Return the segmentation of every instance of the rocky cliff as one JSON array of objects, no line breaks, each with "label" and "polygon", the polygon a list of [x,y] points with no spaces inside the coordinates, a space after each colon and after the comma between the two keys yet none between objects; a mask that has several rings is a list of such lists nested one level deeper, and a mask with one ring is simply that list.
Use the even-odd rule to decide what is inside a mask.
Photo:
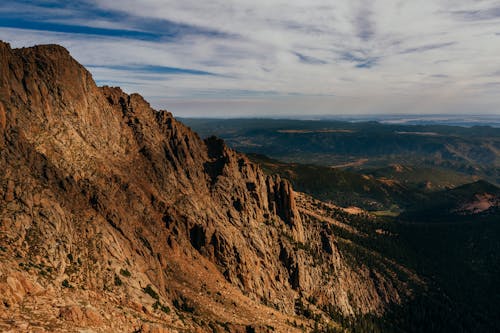
[{"label": "rocky cliff", "polygon": [[155,111],[139,94],[128,95],[118,88],[96,86],[90,73],[73,59],[65,48],[53,44],[17,50],[0,41],[0,191],[0,328],[15,331],[73,331],[85,327],[104,332],[222,331],[272,331],[291,332],[301,327],[313,327],[313,319],[324,327],[335,324],[329,314],[382,313],[388,304],[398,303],[410,293],[409,285],[394,277],[394,265],[385,262],[382,269],[350,264],[337,246],[331,218],[297,206],[294,191],[286,180],[266,175],[243,155],[228,148],[222,140],[212,137],[204,140],[165,111]]}]

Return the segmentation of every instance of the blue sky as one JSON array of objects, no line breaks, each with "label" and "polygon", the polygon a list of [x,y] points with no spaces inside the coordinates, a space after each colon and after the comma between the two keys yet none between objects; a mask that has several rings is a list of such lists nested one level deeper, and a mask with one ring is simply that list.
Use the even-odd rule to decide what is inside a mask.
[{"label": "blue sky", "polygon": [[432,0],[410,1],[382,0],[313,0],[263,1],[219,0],[205,1],[183,0],[176,1],[144,0],[94,0],[72,1],[47,0],[43,1],[3,1],[0,5],[0,38],[16,47],[50,43],[60,44],[69,49],[73,56],[90,70],[98,84],[120,86],[127,92],[139,92],[157,108],[167,109],[180,116],[304,116],[308,115],[406,113],[500,114],[500,1],[480,0]]}]

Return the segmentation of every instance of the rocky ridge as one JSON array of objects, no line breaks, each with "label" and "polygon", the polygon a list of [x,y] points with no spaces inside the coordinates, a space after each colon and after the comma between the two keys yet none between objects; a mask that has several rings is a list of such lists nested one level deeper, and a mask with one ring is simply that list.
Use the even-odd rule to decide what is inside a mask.
[{"label": "rocky ridge", "polygon": [[[267,176],[243,155],[228,148],[222,140],[212,137],[204,140],[165,111],[156,111],[138,94],[128,95],[118,88],[96,86],[90,73],[73,59],[65,48],[55,45],[16,49],[0,41],[0,165],[3,171],[0,182],[0,328],[6,331],[77,331],[83,327],[99,332],[142,332],[269,331],[292,332],[302,327],[312,329],[315,320],[324,328],[337,326],[330,315],[334,312],[344,315],[367,313],[381,314],[388,305],[400,302],[411,294],[410,285],[397,279],[389,262],[382,269],[350,264],[337,246],[335,233],[326,220],[299,208],[289,182],[276,176]],[[321,217],[329,213],[319,207]]]}]

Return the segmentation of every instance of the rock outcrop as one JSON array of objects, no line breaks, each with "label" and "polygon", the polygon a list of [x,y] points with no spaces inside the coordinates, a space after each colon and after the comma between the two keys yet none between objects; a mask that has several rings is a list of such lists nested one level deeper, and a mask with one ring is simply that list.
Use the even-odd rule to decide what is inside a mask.
[{"label": "rock outcrop", "polygon": [[366,267],[354,268],[348,265],[337,248],[334,234],[322,221],[300,213],[290,183],[278,177],[267,176],[244,156],[228,148],[222,140],[212,137],[204,140],[165,111],[156,111],[138,94],[128,95],[118,88],[96,86],[90,73],[73,59],[63,47],[52,45],[16,49],[0,42],[0,191],[0,286],[2,301],[0,305],[0,328],[15,329],[20,327],[51,331],[66,331],[77,327],[97,327],[101,331],[141,331],[145,332],[190,331],[294,331],[299,326],[309,327],[313,324],[296,307],[310,297],[315,297],[316,320],[325,325],[334,325],[323,310],[328,307],[346,315],[357,313],[381,313],[388,304],[398,301],[408,293],[407,284]]}]

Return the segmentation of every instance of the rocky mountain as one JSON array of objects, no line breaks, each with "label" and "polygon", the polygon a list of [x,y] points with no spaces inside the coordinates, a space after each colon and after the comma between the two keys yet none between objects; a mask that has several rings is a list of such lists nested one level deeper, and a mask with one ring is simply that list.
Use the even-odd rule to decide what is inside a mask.
[{"label": "rocky mountain", "polygon": [[228,148],[222,140],[212,137],[203,140],[166,111],[156,111],[138,94],[128,95],[118,88],[96,86],[90,73],[73,59],[65,48],[53,45],[16,49],[0,41],[0,247],[0,330],[16,332],[118,332],[290,332],[313,329],[336,330],[336,318],[359,314],[381,315],[390,305],[404,302],[421,282],[412,272],[372,252],[367,253],[377,265],[354,262],[348,252],[339,249],[336,229],[339,225],[348,233],[362,233],[329,215],[329,208],[303,195],[299,203],[289,182],[277,176],[267,176],[245,156]]}]

